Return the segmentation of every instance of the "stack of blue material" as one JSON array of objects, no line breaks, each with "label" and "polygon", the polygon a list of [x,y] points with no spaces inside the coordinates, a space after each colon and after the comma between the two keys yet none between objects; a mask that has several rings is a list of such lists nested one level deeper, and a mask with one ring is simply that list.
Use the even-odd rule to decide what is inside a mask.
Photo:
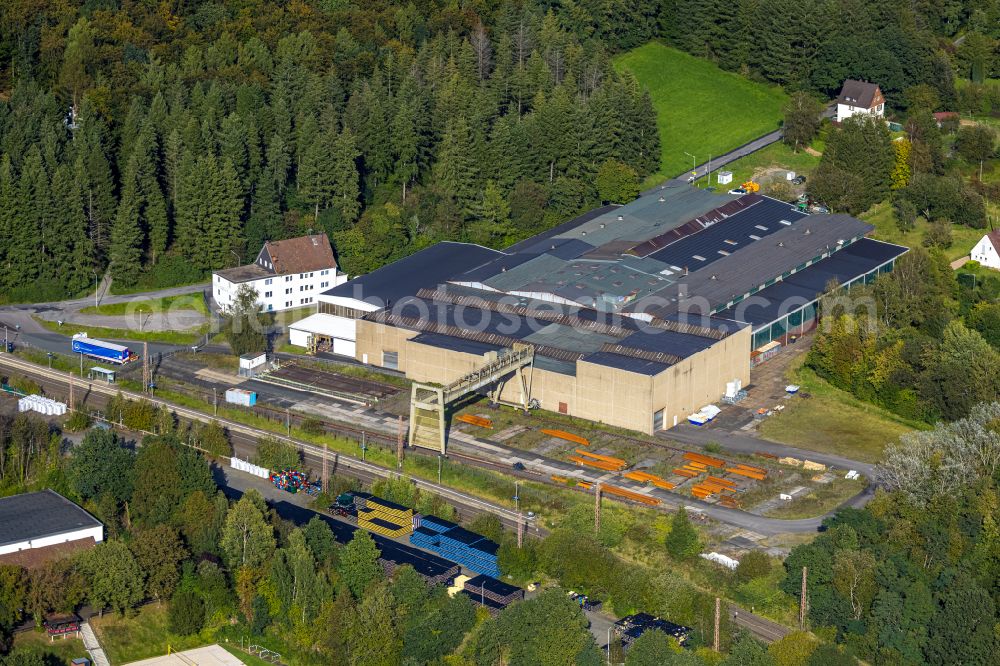
[{"label": "stack of blue material", "polygon": [[438,551],[441,556],[452,560],[477,573],[499,578],[500,574],[497,564],[497,556],[498,544],[480,535],[460,527],[455,527],[441,534]]},{"label": "stack of blue material", "polygon": [[421,525],[412,532],[409,539],[411,544],[424,549],[437,551],[439,544],[439,533]]},{"label": "stack of blue material", "polygon": [[498,544],[478,534],[465,529],[452,522],[430,515],[420,516],[420,524],[410,536],[411,544],[429,550],[457,563],[476,573],[499,578],[500,574],[497,564]]},{"label": "stack of blue material", "polygon": [[419,526],[427,529],[439,534],[447,531],[458,526],[456,523],[431,515],[422,515],[419,519]]}]

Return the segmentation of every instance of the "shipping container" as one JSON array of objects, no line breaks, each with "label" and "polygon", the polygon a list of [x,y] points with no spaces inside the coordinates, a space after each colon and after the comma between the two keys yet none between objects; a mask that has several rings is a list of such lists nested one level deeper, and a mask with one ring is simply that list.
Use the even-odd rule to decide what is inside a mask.
[{"label": "shipping container", "polygon": [[225,396],[226,402],[245,406],[255,406],[257,397],[256,393],[248,390],[234,388],[226,389]]}]

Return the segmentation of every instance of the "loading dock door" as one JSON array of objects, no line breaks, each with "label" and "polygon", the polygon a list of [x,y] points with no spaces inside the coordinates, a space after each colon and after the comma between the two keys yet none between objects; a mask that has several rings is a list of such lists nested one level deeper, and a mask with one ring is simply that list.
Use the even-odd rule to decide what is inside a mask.
[{"label": "loading dock door", "polygon": [[337,338],[333,338],[333,345],[332,349],[333,353],[354,358],[356,351],[356,345],[354,341]]}]

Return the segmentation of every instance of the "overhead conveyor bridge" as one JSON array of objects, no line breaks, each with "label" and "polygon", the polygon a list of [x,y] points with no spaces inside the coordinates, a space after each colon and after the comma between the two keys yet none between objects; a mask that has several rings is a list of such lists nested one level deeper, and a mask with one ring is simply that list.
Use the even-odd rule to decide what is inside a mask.
[{"label": "overhead conveyor bridge", "polygon": [[524,369],[533,365],[535,351],[534,346],[516,342],[511,350],[496,352],[487,355],[487,363],[443,387],[416,383],[412,384],[410,413],[409,444],[446,453],[446,425],[445,421],[447,406],[472,393],[488,387],[490,400],[495,403],[502,403],[500,396],[507,381],[512,377],[516,378],[520,388],[518,401],[505,403],[527,410],[530,403],[530,376],[525,376]]}]

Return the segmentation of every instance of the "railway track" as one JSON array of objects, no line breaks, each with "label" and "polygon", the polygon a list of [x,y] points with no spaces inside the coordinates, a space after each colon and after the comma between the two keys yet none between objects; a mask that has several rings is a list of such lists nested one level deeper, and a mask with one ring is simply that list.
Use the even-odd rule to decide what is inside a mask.
[{"label": "railway track", "polygon": [[[77,390],[82,392],[84,401],[98,395],[104,398],[103,402],[120,393],[125,397],[135,400],[144,400],[172,411],[180,418],[195,422],[205,423],[216,421],[225,427],[233,439],[240,441],[242,450],[255,452],[257,439],[270,437],[291,443],[301,451],[304,457],[321,465],[325,459],[331,471],[343,471],[349,475],[368,481],[378,478],[396,478],[400,473],[396,470],[387,468],[337,452],[332,452],[323,447],[227,419],[210,415],[153,397],[122,390],[114,386],[91,382],[85,383],[74,380]],[[538,533],[533,521],[510,509],[448,487],[422,479],[411,477],[411,481],[416,487],[438,495],[460,508],[474,513],[468,515],[487,512],[496,514],[505,524],[516,526],[521,521],[530,528],[530,532]],[[68,385],[72,377],[60,371],[52,370],[23,361],[7,354],[0,354],[0,366],[12,369],[35,380],[40,380],[47,386],[55,386],[61,396],[68,393]]]}]

